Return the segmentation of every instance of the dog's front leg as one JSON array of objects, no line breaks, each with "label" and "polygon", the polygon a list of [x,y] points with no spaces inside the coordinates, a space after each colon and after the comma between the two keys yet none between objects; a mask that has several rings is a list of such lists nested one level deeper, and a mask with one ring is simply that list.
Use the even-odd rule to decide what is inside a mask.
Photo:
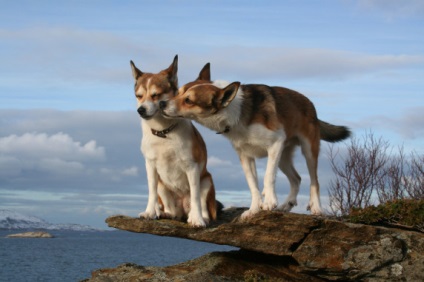
[{"label": "dog's front leg", "polygon": [[198,166],[193,166],[187,170],[187,176],[190,187],[190,210],[187,222],[193,226],[198,227],[205,227],[206,224],[202,216],[201,203],[200,175],[200,170]]},{"label": "dog's front leg", "polygon": [[268,148],[268,158],[265,176],[264,177],[264,188],[262,194],[264,196],[264,200],[262,206],[262,210],[272,210],[277,207],[278,201],[275,190],[275,184],[277,169],[281,156],[284,144],[284,138],[280,138]]},{"label": "dog's front leg", "polygon": [[157,189],[158,185],[158,175],[155,166],[155,162],[152,160],[146,160],[146,169],[148,184],[148,190],[149,190],[147,206],[145,212],[140,213],[138,217],[149,219],[155,219],[160,217],[160,211],[158,205],[158,193]]},{"label": "dog's front leg", "polygon": [[261,203],[262,201],[258,185],[256,166],[255,159],[242,153],[239,153],[241,164],[244,171],[247,182],[252,196],[250,208],[241,215],[241,219],[246,219],[251,217],[255,214],[260,211],[261,207]]}]

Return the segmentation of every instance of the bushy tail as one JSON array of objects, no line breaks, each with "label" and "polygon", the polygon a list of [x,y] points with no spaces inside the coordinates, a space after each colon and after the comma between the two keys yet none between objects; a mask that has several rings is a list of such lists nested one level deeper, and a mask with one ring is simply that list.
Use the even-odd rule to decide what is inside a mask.
[{"label": "bushy tail", "polygon": [[338,142],[348,138],[351,134],[351,132],[348,127],[343,126],[339,126],[333,125],[323,121],[319,120],[320,128],[320,139],[329,142]]}]

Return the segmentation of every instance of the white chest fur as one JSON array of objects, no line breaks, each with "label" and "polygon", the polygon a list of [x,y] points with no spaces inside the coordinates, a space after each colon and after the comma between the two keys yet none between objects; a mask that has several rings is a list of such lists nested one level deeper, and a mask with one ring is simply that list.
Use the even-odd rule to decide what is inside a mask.
[{"label": "white chest fur", "polygon": [[143,124],[143,136],[141,146],[141,150],[146,160],[153,165],[163,183],[168,187],[176,191],[187,192],[190,188],[188,182],[187,175],[187,171],[194,166],[197,165],[194,161],[192,153],[192,149],[193,143],[191,139],[191,124],[187,121],[180,121],[177,126],[172,132],[168,133],[166,138],[163,138],[153,135],[149,126]]}]

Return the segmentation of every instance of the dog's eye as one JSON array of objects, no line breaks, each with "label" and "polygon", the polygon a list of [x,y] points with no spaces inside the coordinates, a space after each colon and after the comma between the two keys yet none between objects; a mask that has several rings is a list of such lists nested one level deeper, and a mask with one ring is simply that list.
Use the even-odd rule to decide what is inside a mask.
[{"label": "dog's eye", "polygon": [[153,93],[151,96],[152,99],[156,99],[160,97],[161,94],[159,93]]},{"label": "dog's eye", "polygon": [[137,100],[138,99],[142,99],[143,97],[143,95],[136,95]]},{"label": "dog's eye", "polygon": [[187,96],[185,99],[185,103],[189,105],[192,105],[193,103]]}]

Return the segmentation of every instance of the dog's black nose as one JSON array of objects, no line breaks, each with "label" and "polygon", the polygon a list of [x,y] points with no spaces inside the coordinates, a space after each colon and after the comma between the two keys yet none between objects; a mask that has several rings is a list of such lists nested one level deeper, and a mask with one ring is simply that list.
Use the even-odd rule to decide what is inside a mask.
[{"label": "dog's black nose", "polygon": [[167,102],[165,101],[160,101],[159,104],[160,109],[162,109],[162,110],[166,108]]},{"label": "dog's black nose", "polygon": [[146,114],[146,108],[145,108],[141,106],[141,107],[138,108],[137,111],[141,117],[145,116]]}]

